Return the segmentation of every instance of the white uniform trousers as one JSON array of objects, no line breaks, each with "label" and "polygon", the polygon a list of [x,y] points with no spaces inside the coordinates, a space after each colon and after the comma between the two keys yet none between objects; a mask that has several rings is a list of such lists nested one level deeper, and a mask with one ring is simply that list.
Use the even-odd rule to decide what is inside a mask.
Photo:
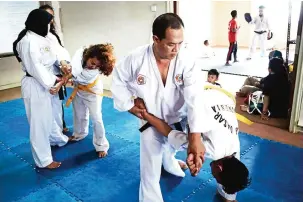
[{"label": "white uniform trousers", "polygon": [[250,59],[255,52],[256,51],[257,39],[259,40],[260,49],[261,57],[264,57],[266,52],[266,45],[267,37],[267,33],[260,34],[254,33],[254,34],[250,47],[249,52],[249,56],[248,56]]},{"label": "white uniform trousers", "polygon": [[[109,143],[107,139],[105,134],[105,130],[102,117],[102,96],[97,95],[81,91],[80,90],[72,101],[73,105],[74,131],[73,135],[77,141],[84,139],[88,135],[89,125],[89,116],[91,117],[93,126],[93,144],[97,152],[99,151],[103,151],[107,152],[109,148]],[[82,95],[83,96],[79,96],[79,94]]]},{"label": "white uniform trousers", "polygon": [[49,139],[50,141],[51,146],[58,146],[60,147],[65,145],[68,141],[68,137],[65,135],[64,135],[62,131],[63,131],[62,108],[62,100],[59,99],[59,95],[57,94],[51,97],[52,106],[53,118],[52,125],[52,129],[51,134]]},{"label": "white uniform trousers", "polygon": [[175,156],[177,150],[173,149],[168,143],[167,138],[158,133],[154,127],[150,127],[143,131],[140,135],[140,179],[139,202],[163,202],[160,186],[161,166],[168,172],[172,174],[180,177],[184,177],[185,175],[180,166]]},{"label": "white uniform trousers", "polygon": [[49,138],[52,128],[52,113],[51,96],[47,97],[39,98],[37,97],[23,98],[25,106],[27,118],[30,126],[30,141],[32,153],[35,163],[38,167],[42,168],[47,166],[53,162],[50,145]]}]

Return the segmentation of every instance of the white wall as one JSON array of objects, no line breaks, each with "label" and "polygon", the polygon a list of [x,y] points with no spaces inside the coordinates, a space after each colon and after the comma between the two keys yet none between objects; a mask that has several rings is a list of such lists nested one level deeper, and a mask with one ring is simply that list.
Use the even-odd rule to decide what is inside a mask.
[{"label": "white wall", "polygon": [[[96,2],[69,2],[60,2],[61,12],[61,22],[65,46],[69,51],[73,55],[77,49],[84,45],[109,42],[113,44],[118,61],[129,52],[136,47],[150,43],[151,33],[151,29],[153,21],[156,16],[166,12],[166,1],[148,2]],[[111,77],[105,78],[103,76],[104,88],[109,89],[111,82]],[[157,12],[153,13],[150,9],[151,5],[157,5]]]},{"label": "white wall", "polygon": [[205,40],[209,40],[211,44],[211,28],[210,30],[211,24],[211,0],[193,0],[189,2],[187,1],[179,1],[179,14],[183,21],[185,26],[185,42],[189,44],[190,48],[197,50],[198,48],[203,46],[204,39]]},{"label": "white wall", "polygon": [[6,58],[1,58],[0,61],[0,73],[1,71],[0,78],[0,90],[16,87],[20,86],[21,84],[21,80],[24,74],[22,70],[20,65],[15,57],[8,57]]}]

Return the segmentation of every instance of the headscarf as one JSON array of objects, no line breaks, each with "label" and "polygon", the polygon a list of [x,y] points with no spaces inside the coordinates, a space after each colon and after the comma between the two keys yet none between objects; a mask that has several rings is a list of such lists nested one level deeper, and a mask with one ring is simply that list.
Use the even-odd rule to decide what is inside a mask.
[{"label": "headscarf", "polygon": [[[55,24],[56,23],[51,23],[50,26],[50,33],[52,33],[57,39],[59,44],[63,47],[62,43],[59,36],[58,35],[56,31]],[[53,7],[47,4],[40,6],[39,9],[47,10],[48,9],[53,11],[54,13],[54,11]]]},{"label": "headscarf", "polygon": [[24,29],[19,33],[18,38],[14,41],[13,46],[13,51],[18,61],[21,62],[21,59],[18,54],[17,49],[17,45],[20,40],[26,35],[27,31],[31,31],[43,37],[45,37],[48,33],[48,26],[51,21],[53,17],[53,16],[46,11],[40,9],[36,9],[32,11],[29,14],[25,23],[25,29]]}]

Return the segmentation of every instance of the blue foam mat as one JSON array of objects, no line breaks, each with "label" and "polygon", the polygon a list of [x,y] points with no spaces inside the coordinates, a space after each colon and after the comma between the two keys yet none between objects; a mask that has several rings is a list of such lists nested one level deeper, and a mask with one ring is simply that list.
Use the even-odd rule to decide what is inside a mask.
[{"label": "blue foam mat", "polygon": [[[88,201],[118,202],[122,201],[137,202],[140,179],[139,164],[139,143],[138,120],[127,113],[121,113],[114,109],[112,99],[104,98],[102,106],[103,116],[108,139],[111,145],[108,158],[102,159],[97,159],[92,142],[92,130],[90,126],[90,133],[84,140],[67,145],[61,148],[56,147],[52,148],[54,158],[62,161],[62,165],[59,169],[51,171],[43,169],[36,169],[32,157],[29,142],[29,129],[22,99],[10,101],[0,104],[1,119],[0,124],[0,201],[6,202],[11,201]],[[302,172],[303,164],[303,150],[298,148],[266,140],[249,135],[240,133],[241,151],[241,158],[250,170],[253,180],[249,188],[239,193],[237,199],[244,202],[256,201],[260,202],[283,201],[303,201],[303,176]],[[216,184],[210,172],[209,161],[208,158],[201,172],[197,177],[191,177],[186,170],[186,178],[178,178],[163,171],[160,183],[164,199],[169,202],[184,201],[194,202],[199,201],[218,201],[216,195]],[[72,126],[72,107],[65,109],[65,113],[67,125]],[[186,152],[178,152],[177,157],[184,160],[186,156]]]}]

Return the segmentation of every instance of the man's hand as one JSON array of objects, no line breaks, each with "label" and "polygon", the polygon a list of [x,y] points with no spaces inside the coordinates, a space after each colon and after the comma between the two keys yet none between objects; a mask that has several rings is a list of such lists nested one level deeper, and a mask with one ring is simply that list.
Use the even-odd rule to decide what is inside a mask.
[{"label": "man's hand", "polygon": [[187,159],[187,164],[190,170],[192,176],[196,176],[199,172],[205,160],[204,158],[205,148],[201,140],[201,134],[193,133],[191,134],[189,134],[189,143],[187,151],[188,156]]},{"label": "man's hand", "polygon": [[[141,119],[143,119],[142,112],[143,114],[146,110],[144,107],[143,109],[135,105],[136,106],[134,106],[128,111],[131,113]],[[136,104],[136,99],[135,102]]]},{"label": "man's hand", "polygon": [[141,109],[146,109],[146,107],[143,99],[139,98],[136,98],[134,101],[135,106],[136,106]]}]

